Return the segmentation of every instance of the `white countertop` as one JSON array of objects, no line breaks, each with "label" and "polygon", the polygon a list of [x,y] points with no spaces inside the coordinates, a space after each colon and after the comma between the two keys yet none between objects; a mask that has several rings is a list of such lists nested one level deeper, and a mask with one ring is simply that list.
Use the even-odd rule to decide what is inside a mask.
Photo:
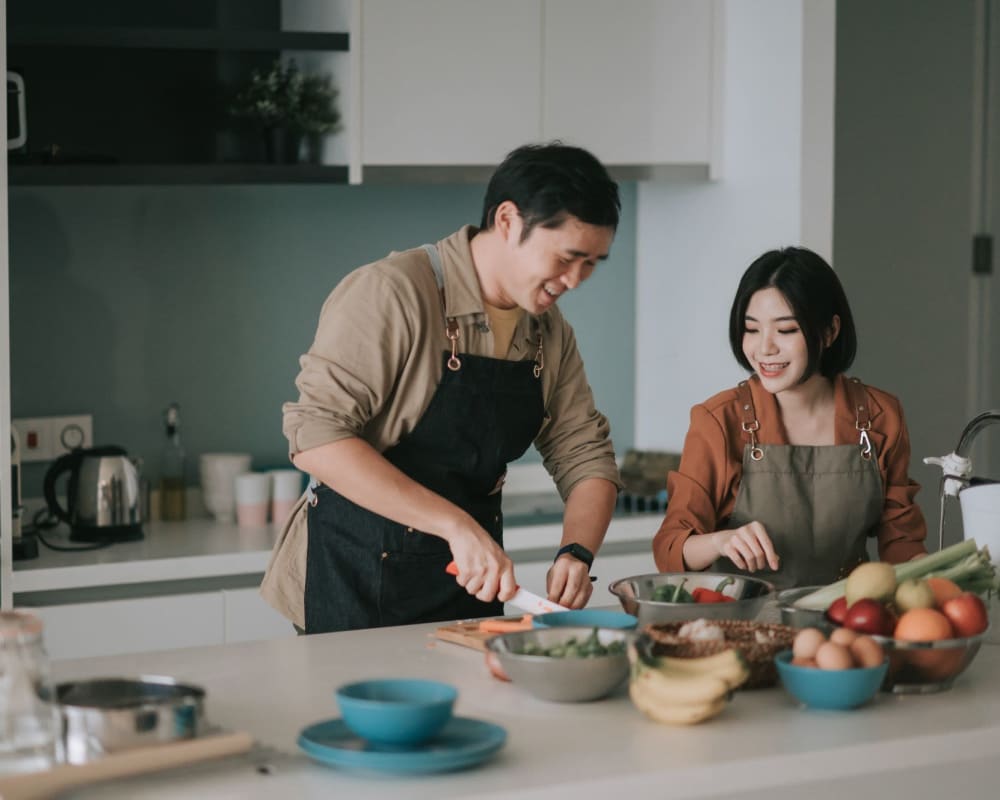
[{"label": "white countertop", "polygon": [[[844,798],[992,798],[996,796],[996,765],[1000,752],[1000,646],[986,645],[950,691],[930,696],[879,694],[872,704],[851,712],[801,710],[780,688],[739,693],[719,717],[695,727],[669,727],[649,721],[632,706],[623,688],[608,700],[579,704],[548,703],[488,676],[481,653],[431,638],[432,624],[117,657],[54,663],[56,680],[143,673],[168,674],[206,688],[208,720],[231,730],[245,730],[283,754],[242,758],[93,789],[80,797],[161,799],[199,797],[256,799],[290,797],[446,798],[451,797],[587,798],[635,795],[646,797]],[[353,679],[387,676],[423,677],[452,682],[460,691],[455,713],[498,723],[508,729],[508,744],[493,761],[463,772],[407,778],[345,771],[315,764],[298,753],[294,740],[305,725],[337,715],[333,689]],[[260,775],[255,768],[262,760],[272,765],[272,775]]]}]

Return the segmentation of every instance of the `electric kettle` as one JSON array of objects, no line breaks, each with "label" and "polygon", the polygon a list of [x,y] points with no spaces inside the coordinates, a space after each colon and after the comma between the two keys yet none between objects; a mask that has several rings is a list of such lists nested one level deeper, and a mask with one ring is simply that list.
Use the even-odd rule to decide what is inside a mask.
[{"label": "electric kettle", "polygon": [[[115,446],[105,446],[89,449],[77,449],[58,458],[47,471],[44,480],[44,493],[50,514],[71,525],[71,540],[90,542],[116,542],[142,539],[142,506],[138,468],[122,448]],[[56,482],[65,473],[69,474],[66,491],[67,506],[63,509],[56,495]]]}]

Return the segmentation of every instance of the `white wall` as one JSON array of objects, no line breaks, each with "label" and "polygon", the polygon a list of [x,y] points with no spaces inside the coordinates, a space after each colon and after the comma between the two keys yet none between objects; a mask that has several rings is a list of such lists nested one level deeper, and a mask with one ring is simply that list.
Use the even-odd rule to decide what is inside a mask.
[{"label": "white wall", "polygon": [[[692,405],[737,382],[743,375],[728,346],[728,312],[739,277],[752,260],[769,248],[801,243],[829,256],[832,238],[832,140],[834,3],[803,0],[727,0],[725,10],[723,177],[714,183],[645,183],[639,188],[637,235],[637,308],[636,447],[681,450]],[[804,65],[804,38],[811,44]],[[804,111],[815,121],[804,126]]]}]

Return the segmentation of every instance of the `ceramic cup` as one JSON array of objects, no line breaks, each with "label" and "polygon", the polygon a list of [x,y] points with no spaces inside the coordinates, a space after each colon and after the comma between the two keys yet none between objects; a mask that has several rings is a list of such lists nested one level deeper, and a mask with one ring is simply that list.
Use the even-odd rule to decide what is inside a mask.
[{"label": "ceramic cup", "polygon": [[264,526],[267,522],[271,481],[269,475],[261,473],[248,472],[235,477],[234,483],[237,524],[241,526]]},{"label": "ceramic cup", "polygon": [[305,474],[295,469],[276,469],[269,472],[271,480],[271,519],[273,525],[283,526],[303,491]]},{"label": "ceramic cup", "polygon": [[200,481],[204,506],[219,522],[232,522],[235,516],[235,480],[236,476],[249,471],[251,464],[251,455],[247,453],[205,453],[200,456],[199,463]]}]

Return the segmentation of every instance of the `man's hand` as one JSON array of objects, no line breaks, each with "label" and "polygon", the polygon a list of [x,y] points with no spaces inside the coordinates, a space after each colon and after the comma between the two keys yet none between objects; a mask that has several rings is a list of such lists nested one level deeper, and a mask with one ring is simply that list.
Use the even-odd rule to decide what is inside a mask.
[{"label": "man's hand", "polygon": [[590,579],[588,566],[583,562],[567,553],[557,559],[547,573],[547,594],[549,600],[572,609],[583,608],[592,596],[593,585]]},{"label": "man's hand", "polygon": [[448,536],[449,545],[458,572],[456,580],[469,594],[484,602],[491,602],[495,599],[505,602],[516,594],[517,586],[513,569],[513,563],[507,555],[483,529],[476,525],[474,529],[470,529]]}]

